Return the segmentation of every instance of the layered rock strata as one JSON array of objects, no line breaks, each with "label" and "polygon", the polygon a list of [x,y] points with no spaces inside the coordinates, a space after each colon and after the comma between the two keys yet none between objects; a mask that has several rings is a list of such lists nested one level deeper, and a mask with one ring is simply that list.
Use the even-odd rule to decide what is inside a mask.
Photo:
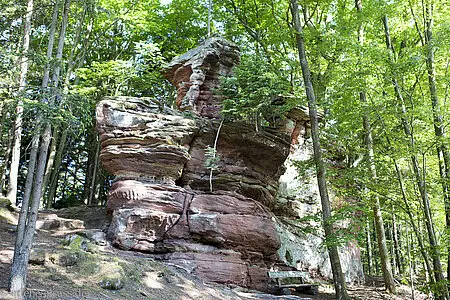
[{"label": "layered rock strata", "polygon": [[177,87],[177,110],[166,108],[147,98],[107,97],[97,106],[97,125],[100,136],[101,148],[100,157],[103,167],[116,176],[108,195],[107,208],[113,218],[108,233],[109,239],[119,248],[157,254],[175,264],[208,281],[233,284],[264,290],[268,289],[269,279],[266,272],[280,261],[277,252],[282,248],[280,230],[273,211],[280,211],[277,198],[278,180],[285,170],[284,163],[293,144],[305,135],[307,118],[304,110],[292,111],[280,128],[255,132],[253,126],[243,123],[222,123],[219,119],[222,99],[214,91],[219,86],[219,75],[229,75],[233,66],[239,62],[239,53],[237,47],[223,39],[213,38],[202,45],[175,59],[164,72],[165,77]]},{"label": "layered rock strata", "polygon": [[205,165],[206,147],[214,143],[219,122],[215,120],[184,117],[178,112],[167,109],[163,111],[149,99],[120,97],[107,97],[97,106],[97,118],[101,144],[100,156],[103,167],[116,176],[108,195],[107,207],[112,215],[112,223],[109,229],[109,236],[116,246],[123,249],[165,254],[164,258],[183,266],[207,280],[261,288],[267,285],[266,271],[276,262],[276,251],[281,247],[274,219],[268,207],[274,204],[278,178],[282,173],[282,165],[289,152],[290,143],[288,139],[264,131],[256,132],[243,124],[223,124],[217,142],[217,154],[220,158],[210,179],[210,170]]}]

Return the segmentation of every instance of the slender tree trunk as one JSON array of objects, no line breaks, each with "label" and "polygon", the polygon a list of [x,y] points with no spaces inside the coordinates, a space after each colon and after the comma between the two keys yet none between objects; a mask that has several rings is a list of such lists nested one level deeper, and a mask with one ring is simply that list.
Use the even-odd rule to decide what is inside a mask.
[{"label": "slender tree trunk", "polygon": [[[379,197],[375,195],[373,200],[374,202],[372,208],[373,210],[379,253],[382,271],[386,290],[391,293],[396,294],[396,288],[389,259],[383,220]],[[365,133],[365,143],[367,150],[366,156],[369,163],[370,174],[373,180],[377,181],[377,173],[374,158],[372,132],[367,114],[364,114],[363,119],[363,126]],[[366,105],[366,96],[364,92],[360,92],[360,101]]]},{"label": "slender tree trunk", "polygon": [[67,166],[66,170],[64,174],[63,182],[62,186],[61,199],[65,199],[65,195],[67,188],[66,188],[68,185],[68,178],[69,174],[68,167],[70,163],[69,158],[67,160]]},{"label": "slender tree trunk", "polygon": [[[49,123],[45,128],[39,148],[39,157],[37,161],[35,176],[31,199],[31,205],[26,218],[22,217],[29,206],[22,205],[24,212],[19,218],[24,219],[22,223],[19,219],[19,227],[23,222],[24,226],[23,239],[18,233],[17,238],[21,243],[17,252],[15,251],[13,262],[11,267],[10,284],[10,291],[18,297],[22,298],[25,292],[27,277],[27,270],[30,251],[32,246],[41,196],[43,179],[47,162],[47,158],[51,136],[51,126]],[[64,14],[60,33],[57,53],[56,60],[61,62],[65,35],[68,19],[68,15],[70,0],[66,0],[66,4],[64,8]],[[59,64],[57,64],[53,76],[54,87],[57,88],[60,68]],[[54,98],[52,96],[49,101],[49,105],[53,105]]]},{"label": "slender tree trunk", "polygon": [[[51,98],[48,103],[53,103],[54,101],[51,91],[48,90],[49,81],[50,77],[51,61],[53,54],[54,45],[55,39],[55,34],[57,25],[59,10],[60,0],[56,0],[54,7],[52,16],[52,20],[49,32],[49,39],[47,48],[46,59],[47,61],[45,66],[42,81],[42,89],[46,96]],[[36,144],[31,150],[31,154],[33,157],[37,157],[38,145]],[[45,176],[44,175],[43,185],[43,189],[42,194],[44,194],[46,186],[47,185]],[[29,167],[31,167],[32,162],[35,166],[36,162],[37,164],[36,160],[32,161],[30,160]],[[51,152],[49,162],[51,162],[52,158],[53,152]],[[26,187],[31,190],[31,185]],[[37,136],[41,133],[36,133]],[[35,167],[33,165],[33,170]],[[40,119],[40,117],[37,118]]]},{"label": "slender tree trunk", "polygon": [[392,216],[392,233],[393,241],[394,253],[396,260],[396,265],[393,266],[397,268],[398,274],[403,274],[402,261],[400,250],[399,241],[399,237],[398,226],[395,213],[393,211]]},{"label": "slender tree trunk", "polygon": [[366,240],[367,256],[367,266],[368,266],[367,270],[367,274],[371,275],[373,271],[372,269],[373,263],[372,245],[371,238],[371,233],[370,224],[368,220],[366,223],[366,228],[367,236]]},{"label": "slender tree trunk", "polygon": [[408,228],[406,225],[405,227],[406,233],[405,231],[406,238],[407,250],[407,254],[409,265],[409,275],[410,279],[411,295],[411,299],[414,300],[415,300],[414,281],[414,277],[413,266],[412,264],[413,260],[411,256],[411,247],[409,241]]},{"label": "slender tree trunk", "polygon": [[8,145],[4,154],[3,160],[3,164],[1,168],[0,187],[0,195],[3,196],[4,189],[6,178],[6,172],[10,157],[13,144],[14,134],[14,126],[11,126],[11,129],[9,130],[8,139]]},{"label": "slender tree trunk", "polygon": [[[84,186],[83,197],[84,203],[88,204],[92,202],[91,195],[91,190],[93,183],[92,183],[95,166],[96,156],[97,142],[95,132],[94,134],[95,130],[92,126],[88,132],[88,135],[86,139],[86,145],[88,157],[86,165],[85,173]],[[93,125],[95,122],[93,119]]]},{"label": "slender tree trunk", "polygon": [[[32,246],[36,224],[40,199],[42,181],[45,170],[45,164],[47,157],[48,149],[48,145],[50,141],[50,135],[43,135],[42,141],[40,145],[39,158],[36,170],[35,181],[30,209],[28,212],[27,221],[28,221],[25,228],[21,245],[18,252],[14,254],[13,264],[11,268],[10,283],[10,291],[19,297],[23,297],[25,291],[27,278],[27,269],[30,251]],[[24,210],[26,210],[25,206],[23,206]]]},{"label": "slender tree trunk", "polygon": [[[380,274],[379,258],[380,256],[378,252],[380,252],[379,251],[378,247],[374,247],[374,257],[375,269],[375,273],[376,275]],[[375,229],[376,225],[375,224],[375,220],[373,223],[373,228],[374,228],[373,232],[374,238],[373,242],[376,243],[377,243],[378,239],[377,234]]]},{"label": "slender tree trunk", "polygon": [[19,218],[18,228],[17,230],[14,257],[16,253],[18,253],[22,244],[26,225],[26,220],[28,213],[29,204],[32,191],[34,177],[37,158],[37,150],[39,146],[40,136],[38,133],[33,136],[31,144],[31,150],[29,161],[24,194],[22,202],[22,206]]},{"label": "slender tree trunk", "polygon": [[[407,214],[414,233],[418,242],[420,251],[425,264],[426,268],[431,280],[430,282],[433,283],[435,282],[433,275],[433,270],[429,261],[428,255],[427,254],[425,245],[423,241],[422,236],[420,229],[420,225],[417,226],[411,209],[409,204],[409,200],[407,198],[406,193],[403,182],[403,177],[400,170],[398,165],[395,159],[392,160],[394,164],[396,172],[400,190],[402,197],[403,202],[405,206],[405,210]],[[391,143],[388,141],[389,145]]]},{"label": "slender tree trunk", "polygon": [[100,146],[100,142],[97,137],[96,140],[96,149],[94,159],[94,164],[91,182],[92,184],[89,190],[90,190],[89,194],[88,205],[92,205],[94,198],[97,193],[95,193],[97,180],[99,168],[99,160]]},{"label": "slender tree trunk", "polygon": [[[445,142],[446,135],[441,107],[441,102],[438,97],[436,81],[436,75],[434,53],[432,28],[433,26],[433,7],[432,3],[427,3],[425,10],[425,34],[424,45],[426,52],[426,62],[428,77],[428,83],[434,120],[434,131],[438,142],[437,147],[437,153],[439,161],[440,173],[443,191],[443,196],[446,215],[446,224],[447,230],[450,230],[450,189],[449,185],[450,181],[450,154]],[[450,263],[447,266],[447,278],[450,279]],[[447,248],[447,257],[449,263],[450,261],[450,247]]]},{"label": "slender tree trunk", "polygon": [[[293,19],[295,34],[299,57],[308,103],[311,126],[311,131],[313,142],[314,159],[316,166],[319,191],[321,196],[322,210],[323,225],[326,238],[332,237],[334,233],[333,224],[331,220],[331,207],[327,188],[325,168],[321,154],[321,149],[319,137],[318,121],[316,105],[316,101],[306,54],[302,31],[302,26],[300,22],[300,18],[297,0],[291,0],[290,5]],[[327,247],[330,259],[332,270],[336,295],[336,299],[343,300],[351,299],[347,293],[345,278],[342,272],[338,249],[336,245],[329,244]]]},{"label": "slender tree trunk", "polygon": [[56,0],[52,16],[52,20],[49,32],[49,40],[47,49],[46,58],[47,62],[45,66],[44,71],[42,82],[42,87],[45,93],[46,91],[49,83],[51,64],[51,59],[53,55],[53,51],[55,38],[56,27],[58,18],[59,10],[60,0]]},{"label": "slender tree trunk", "polygon": [[97,205],[102,205],[103,207],[106,203],[106,195],[105,191],[106,187],[105,186],[107,183],[107,176],[105,172],[105,171],[100,168],[99,169],[98,171],[99,175],[97,178],[96,191],[95,198],[97,201]]},{"label": "slender tree trunk", "polygon": [[[391,266],[389,262],[389,257],[386,242],[385,230],[384,225],[379,197],[375,194],[373,201],[372,209],[374,215],[375,227],[377,234],[377,239],[384,282],[386,290],[392,294],[396,294],[396,287],[392,272]],[[377,181],[377,172],[375,164],[373,144],[372,131],[368,114],[364,108],[363,121],[363,125],[365,137],[366,156],[369,166],[371,179],[375,182]],[[364,47],[364,29],[363,24],[361,21],[358,31],[358,40],[360,45]],[[367,107],[366,92],[362,90],[359,94],[360,101],[365,109]],[[359,16],[361,16],[363,7],[362,4],[362,0],[355,0],[355,5]]]},{"label": "slender tree trunk", "polygon": [[[11,201],[12,205],[16,205],[18,175],[20,159],[20,153],[22,133],[23,113],[23,102],[20,97],[16,108],[16,116],[14,128],[15,128],[14,137],[14,145],[12,151],[11,164],[10,168],[7,198]],[[21,92],[25,90],[27,82],[27,76],[29,63],[28,58],[29,48],[30,42],[31,26],[34,4],[34,0],[28,0],[27,9],[24,25],[24,32],[22,52],[20,67],[19,92]],[[22,95],[18,96],[22,97]]]},{"label": "slender tree trunk", "polygon": [[42,207],[50,208],[47,206],[48,194],[47,196],[45,195],[47,190],[48,190],[48,186],[54,163],[57,149],[56,148],[57,145],[59,141],[58,140],[59,136],[58,133],[59,127],[55,126],[53,130],[50,149],[50,153],[48,159],[45,173],[42,186],[42,195],[41,199],[42,203]]},{"label": "slender tree trunk", "polygon": [[[1,113],[0,122],[0,149],[2,149],[4,145],[4,141],[3,136],[4,125],[6,124],[7,114],[6,104],[2,102],[0,104],[0,115]],[[9,129],[8,131],[8,141],[9,139]]]},{"label": "slender tree trunk", "polygon": [[62,134],[61,138],[59,142],[58,148],[56,152],[56,158],[55,156],[53,171],[51,172],[50,183],[48,191],[48,195],[46,204],[47,208],[51,208],[53,203],[54,203],[59,175],[62,161],[64,156],[66,145],[68,133],[68,129],[65,129]]},{"label": "slender tree trunk", "polygon": [[[438,243],[436,238],[429,199],[426,189],[426,185],[421,173],[417,157],[414,153],[411,153],[411,161],[416,181],[422,201],[426,227],[430,244],[431,255],[433,262],[434,276],[440,292],[438,296],[442,299],[449,299],[449,295],[447,286],[444,282],[444,278],[442,272],[442,267],[440,259],[440,252]],[[410,126],[407,121],[406,112],[406,108],[404,102],[402,93],[397,81],[397,77],[394,73],[392,82],[398,99],[400,103],[402,114],[402,123],[405,134],[409,139],[411,149],[414,149],[414,138]],[[387,49],[391,51],[391,56],[392,58],[393,49],[390,36],[387,17],[383,16],[383,23],[385,31]]]},{"label": "slender tree trunk", "polygon": [[69,89],[70,84],[69,82],[73,72],[75,64],[74,62],[75,56],[75,52],[80,41],[83,27],[88,7],[88,1],[84,2],[83,9],[79,24],[78,24],[76,36],[70,52],[67,64],[66,76],[65,76],[63,92],[65,94],[67,94]]}]

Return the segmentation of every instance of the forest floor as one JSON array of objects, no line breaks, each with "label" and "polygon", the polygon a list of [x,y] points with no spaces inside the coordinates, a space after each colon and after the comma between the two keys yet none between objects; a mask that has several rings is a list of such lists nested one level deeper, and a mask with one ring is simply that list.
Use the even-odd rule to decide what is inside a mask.
[{"label": "forest floor", "polygon": [[[78,223],[69,221],[63,224],[54,221],[56,213],[61,218],[82,219],[87,231],[100,232],[108,222],[103,208],[73,208],[56,211],[48,211],[40,214],[41,226],[37,231],[29,268],[26,299],[78,299],[153,299],[157,300],[200,299],[282,299],[286,300],[313,299],[334,299],[332,286],[320,285],[318,295],[306,295],[276,296],[247,290],[240,287],[206,283],[180,269],[143,254],[118,250],[108,245],[85,243],[85,239],[80,237],[81,229],[73,229]],[[13,299],[7,292],[9,270],[14,248],[16,213],[11,213],[0,207],[0,299]],[[396,299],[411,299],[411,291],[405,286],[400,286],[399,296],[392,296],[385,293],[377,280],[372,280],[370,286],[350,286],[349,291],[352,298],[361,300]],[[100,283],[111,287],[120,286],[118,290],[101,288]],[[416,293],[416,299],[426,299],[426,297],[421,297]]]}]

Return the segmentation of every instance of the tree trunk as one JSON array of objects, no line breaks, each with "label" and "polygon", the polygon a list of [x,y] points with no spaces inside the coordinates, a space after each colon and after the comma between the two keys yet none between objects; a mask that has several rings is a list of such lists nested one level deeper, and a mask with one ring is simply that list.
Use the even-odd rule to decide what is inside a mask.
[{"label": "tree trunk", "polygon": [[[20,153],[22,133],[23,113],[23,103],[21,99],[19,99],[16,109],[16,117],[14,127],[14,145],[12,151],[11,164],[10,168],[7,198],[11,201],[12,205],[16,205],[18,175],[20,159]],[[31,26],[34,4],[34,0],[28,0],[27,9],[24,25],[24,32],[22,54],[20,66],[19,92],[25,91],[27,81],[28,65],[29,67],[28,57],[30,41]],[[18,96],[22,98],[22,95]]]},{"label": "tree trunk", "polygon": [[397,268],[398,274],[402,275],[403,274],[402,259],[400,251],[398,226],[395,213],[393,211],[392,216],[392,233],[393,241],[394,253],[396,260],[396,265],[393,266]]},{"label": "tree trunk", "polygon": [[[426,228],[427,230],[431,251],[431,255],[433,262],[434,275],[439,291],[440,295],[436,295],[442,299],[449,299],[448,289],[446,284],[444,284],[444,278],[442,272],[442,267],[440,259],[440,252],[438,243],[436,237],[432,217],[430,204],[427,191],[426,190],[426,185],[421,173],[417,157],[414,153],[411,153],[411,160],[414,174],[421,198],[423,207]],[[405,134],[409,139],[410,148],[414,150],[414,138],[410,126],[407,121],[406,110],[401,90],[398,84],[397,77],[394,73],[392,82],[398,99],[400,103],[402,114],[402,123]],[[388,21],[386,16],[382,18],[385,31],[386,43],[388,49],[391,53],[390,57],[392,57],[393,51],[388,24]]]},{"label": "tree trunk", "polygon": [[57,145],[59,141],[58,140],[59,136],[58,133],[59,127],[54,127],[51,141],[50,152],[48,159],[45,173],[42,186],[42,195],[41,199],[42,203],[42,207],[44,207],[49,208],[47,204],[48,196],[45,195],[48,190],[48,186],[54,163],[57,149],[56,150],[56,145]]},{"label": "tree trunk", "polygon": [[367,219],[366,225],[366,229],[367,235],[366,239],[367,257],[367,274],[371,275],[373,271],[372,269],[373,263],[372,245],[371,240],[371,234],[370,223]]},{"label": "tree trunk", "polygon": [[[96,141],[96,149],[94,159],[94,165],[93,170],[91,183],[92,183],[89,194],[88,205],[92,205],[94,198],[97,193],[95,193],[96,189],[97,176],[98,177],[99,177],[98,173],[99,169],[99,160],[100,146],[100,142],[97,138]],[[96,134],[95,137],[96,137],[98,136]]]},{"label": "tree trunk", "polygon": [[[51,61],[53,55],[53,51],[55,38],[56,27],[58,19],[60,0],[56,0],[54,7],[52,16],[52,20],[49,32],[49,39],[47,49],[46,58],[47,62],[44,68],[44,72],[42,82],[42,89],[44,93],[52,93],[48,89],[49,81],[50,77]],[[49,160],[43,181],[43,187],[42,194],[44,196],[48,178],[47,173],[49,168],[50,170],[52,162],[52,158],[54,154],[51,150]],[[32,152],[38,152],[38,147],[37,146],[32,148]],[[52,99],[50,102],[51,103],[55,102]],[[31,153],[36,156],[37,153]]]},{"label": "tree trunk", "polygon": [[406,233],[405,231],[406,238],[407,250],[407,254],[409,265],[409,275],[410,281],[411,295],[411,299],[414,300],[415,300],[414,281],[414,277],[413,266],[412,264],[413,260],[411,256],[411,248],[409,240],[408,228],[406,225],[405,227]]},{"label": "tree trunk", "polygon": [[[388,251],[386,241],[385,231],[379,197],[375,194],[373,201],[372,209],[373,211],[375,223],[375,227],[377,234],[377,239],[385,288],[389,293],[396,294],[396,288],[389,259]],[[370,171],[370,175],[373,181],[377,182],[377,172],[375,164],[373,144],[372,131],[368,114],[365,109],[364,109],[363,120],[363,127],[365,136],[366,158],[368,162]],[[358,31],[358,40],[360,45],[364,47],[364,28],[361,21]],[[364,108],[367,106],[366,94],[364,90],[359,93],[360,101]],[[361,16],[363,7],[362,4],[362,0],[355,0],[355,5],[359,16]]]},{"label": "tree trunk", "polygon": [[9,130],[8,139],[8,145],[3,158],[3,164],[1,168],[0,187],[0,195],[3,196],[4,194],[4,189],[6,177],[6,172],[10,157],[12,148],[13,147],[14,131],[14,126],[11,126],[11,129]]},{"label": "tree trunk", "polygon": [[[23,205],[22,208],[24,212],[20,217],[19,224],[23,224],[24,230],[22,241],[17,253],[15,252],[13,262],[11,267],[10,284],[10,291],[18,297],[22,298],[24,294],[26,286],[28,264],[30,251],[32,246],[41,196],[43,179],[47,162],[47,158],[51,136],[51,126],[49,123],[45,128],[39,148],[39,158],[37,162],[35,178],[31,198],[32,199],[30,208],[26,217],[22,216],[28,208],[28,205]],[[56,60],[61,62],[63,50],[65,34],[67,26],[70,0],[66,0],[66,4],[64,8],[64,14],[60,33],[57,53]],[[57,88],[60,68],[59,64],[57,64],[53,76],[54,87]],[[52,96],[49,101],[49,105],[53,104],[54,99]],[[20,239],[19,232],[17,238]]]},{"label": "tree trunk", "polygon": [[86,139],[86,145],[88,157],[87,160],[85,172],[84,186],[83,197],[83,202],[89,205],[91,202],[91,189],[93,184],[92,182],[94,173],[94,169],[96,158],[97,141],[95,140],[95,136],[94,131],[96,130],[92,127],[88,132],[88,136]]},{"label": "tree trunk", "polygon": [[[27,269],[29,258],[29,256],[33,241],[40,200],[42,181],[45,170],[46,161],[48,152],[48,145],[50,142],[50,134],[44,134],[40,146],[39,153],[39,158],[36,170],[35,181],[33,189],[31,205],[26,221],[27,221],[23,235],[23,239],[18,251],[14,255],[14,259],[11,267],[10,284],[10,292],[19,297],[23,297],[25,290],[27,278]],[[24,206],[22,208],[24,211],[28,208]]]},{"label": "tree trunk", "polygon": [[70,52],[67,64],[66,76],[65,76],[63,92],[65,94],[67,94],[69,89],[70,84],[69,82],[72,75],[74,68],[75,63],[74,65],[75,52],[80,41],[85,18],[87,12],[88,6],[88,1],[84,2],[82,14],[79,22],[75,39]]},{"label": "tree trunk", "polygon": [[46,57],[47,62],[45,66],[44,71],[42,82],[42,87],[44,92],[48,92],[46,90],[48,86],[49,82],[51,65],[51,59],[53,55],[53,51],[55,38],[55,34],[58,17],[59,10],[60,0],[56,0],[52,16],[52,20],[51,25],[49,31],[49,38],[47,50]]},{"label": "tree trunk", "polygon": [[419,229],[420,226],[417,226],[411,209],[409,204],[409,200],[407,198],[403,183],[403,177],[397,163],[395,159],[393,159],[394,164],[401,193],[404,205],[405,205],[405,210],[407,214],[414,233],[418,242],[420,251],[422,255],[426,268],[431,280],[430,282],[434,284],[433,270],[430,264],[428,256],[426,250],[425,245],[422,238],[422,235]]},{"label": "tree trunk", "polygon": [[62,134],[61,138],[59,142],[58,150],[56,152],[56,156],[55,158],[53,171],[51,172],[50,185],[48,191],[48,195],[46,205],[47,208],[51,208],[53,203],[54,203],[59,175],[62,161],[65,151],[67,139],[68,131],[68,129],[65,129]]},{"label": "tree trunk", "polygon": [[[431,3],[427,3],[425,10],[425,34],[424,45],[426,52],[426,62],[428,77],[428,83],[434,120],[434,129],[438,144],[437,145],[437,152],[439,163],[445,209],[446,217],[446,224],[447,230],[450,230],[450,189],[449,185],[450,181],[450,153],[445,143],[446,135],[444,127],[443,116],[441,110],[441,101],[440,101],[437,93],[436,78],[432,31],[433,23],[433,7]],[[450,279],[450,263],[447,266],[447,278]],[[448,247],[447,254],[448,262],[450,262],[450,247]]]},{"label": "tree trunk", "polygon": [[[299,57],[308,103],[311,126],[311,131],[313,142],[314,159],[317,172],[318,185],[321,198],[323,225],[326,238],[330,238],[334,234],[333,225],[331,221],[331,207],[327,188],[325,168],[322,158],[319,136],[318,121],[316,106],[316,101],[306,54],[302,31],[302,26],[300,22],[300,18],[297,0],[291,0],[290,5],[293,19],[295,34]],[[343,275],[337,245],[333,244],[328,244],[327,246],[331,264],[336,295],[336,299],[350,299],[347,293],[345,278]]]},{"label": "tree trunk", "polygon": [[[386,242],[386,238],[382,214],[379,198],[376,194],[373,200],[374,202],[372,207],[374,218],[380,259],[382,272],[386,290],[392,294],[396,294],[396,288],[389,259],[388,251]],[[370,175],[375,183],[377,179],[377,173],[374,158],[373,142],[371,126],[367,114],[364,114],[363,119],[363,126],[365,134],[365,144],[367,151],[366,155],[368,163],[369,163]],[[360,92],[360,101],[365,105],[367,104],[365,92]]]}]

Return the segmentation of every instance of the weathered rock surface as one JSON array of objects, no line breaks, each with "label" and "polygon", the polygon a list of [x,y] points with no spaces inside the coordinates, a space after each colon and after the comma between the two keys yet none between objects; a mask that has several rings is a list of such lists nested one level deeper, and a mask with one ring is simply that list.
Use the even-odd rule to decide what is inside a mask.
[{"label": "weathered rock surface", "polygon": [[[315,215],[321,218],[321,208],[320,197],[316,177],[312,169],[307,170],[302,177],[298,177],[298,171],[292,162],[297,161],[304,162],[312,158],[312,149],[311,140],[306,140],[300,137],[298,145],[294,147],[286,163],[286,172],[281,176],[277,199],[276,214],[286,221],[277,228],[281,241],[281,246],[278,252],[279,257],[288,265],[309,273],[312,278],[332,279],[332,273],[327,250],[323,243],[323,233],[320,223],[311,221],[291,222],[290,219],[298,219]],[[364,282],[364,275],[361,261],[360,250],[355,243],[350,241],[339,249],[342,268],[347,282],[355,283]],[[310,232],[312,228],[316,228],[314,232]],[[310,230],[301,230],[307,228]]]},{"label": "weathered rock surface", "polygon": [[85,229],[83,220],[59,218],[56,214],[45,214],[44,217],[36,221],[36,229],[41,230],[64,231],[70,230]]},{"label": "weathered rock surface", "polygon": [[264,274],[276,261],[276,252],[280,245],[275,219],[267,206],[274,206],[278,178],[283,172],[282,164],[289,152],[290,143],[288,137],[268,132],[254,132],[248,124],[223,124],[218,140],[217,153],[220,159],[211,177],[213,192],[210,191],[210,171],[205,165],[206,147],[214,144],[219,122],[214,120],[184,117],[177,112],[166,109],[164,114],[147,99],[132,99],[125,97],[110,97],[103,100],[97,108],[97,117],[101,143],[101,159],[104,167],[116,176],[108,195],[107,209],[113,215],[108,235],[113,244],[123,249],[154,253],[171,253],[170,260],[174,263],[191,265],[193,272],[206,280],[262,288],[267,286],[269,278]]},{"label": "weathered rock surface", "polygon": [[184,164],[189,160],[189,145],[195,133],[198,128],[194,120],[182,117],[172,110],[161,111],[159,106],[152,103],[150,99],[142,98],[119,97],[119,98],[107,97],[98,105],[96,114],[100,136],[101,148],[100,158],[104,167],[110,172],[119,177],[125,176],[132,178],[148,179],[152,181],[173,183],[181,174]]},{"label": "weathered rock surface", "polygon": [[[222,39],[214,38],[207,41],[201,46],[175,59],[166,69],[165,76],[178,88],[177,104],[180,110],[193,112],[187,114],[157,105],[149,98],[107,97],[97,107],[97,126],[100,134],[101,148],[100,157],[103,167],[116,176],[108,195],[107,208],[112,217],[107,237],[119,248],[159,254],[162,258],[182,267],[208,281],[233,284],[267,291],[269,284],[267,271],[280,261],[279,256],[288,244],[274,213],[286,213],[277,196],[278,180],[285,170],[284,163],[290,152],[292,145],[300,143],[307,133],[308,114],[302,109],[294,110],[279,128],[255,131],[252,125],[241,123],[222,123],[217,119],[220,114],[221,98],[212,92],[218,87],[220,75],[228,75],[239,58],[237,47]],[[217,139],[216,160],[213,170],[205,162],[209,158],[208,149],[213,148]],[[287,268],[296,264],[284,263]]]},{"label": "weathered rock surface", "polygon": [[231,74],[233,66],[239,64],[239,51],[237,46],[228,41],[221,38],[212,38],[207,40],[201,45],[176,58],[165,68],[164,75],[177,89],[177,98],[176,102],[179,109],[183,111],[187,110],[204,117],[215,118],[219,117],[221,106],[221,97],[212,91],[219,86],[219,76],[226,76]]}]

